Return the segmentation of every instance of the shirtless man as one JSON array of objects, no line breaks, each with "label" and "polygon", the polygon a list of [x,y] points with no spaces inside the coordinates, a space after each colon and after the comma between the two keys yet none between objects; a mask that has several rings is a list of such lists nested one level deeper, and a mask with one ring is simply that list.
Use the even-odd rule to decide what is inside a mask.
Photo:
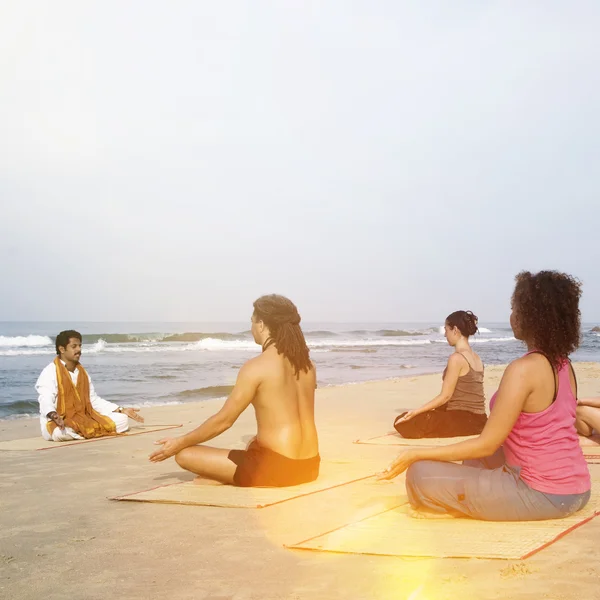
[{"label": "shirtless man", "polygon": [[[155,442],[162,447],[149,456],[151,462],[160,462],[172,456],[182,468],[197,474],[201,478],[244,487],[284,487],[312,481],[318,477],[320,461],[317,433],[314,418],[314,399],[316,384],[316,375],[300,325],[300,318],[296,306],[287,298],[277,295],[268,295],[255,300],[251,329],[255,342],[263,347],[262,354],[246,362],[241,368],[233,391],[220,410],[191,432],[178,438],[166,438]],[[251,403],[254,407],[257,421],[257,434],[246,450],[229,450],[200,445],[228,430]]]}]

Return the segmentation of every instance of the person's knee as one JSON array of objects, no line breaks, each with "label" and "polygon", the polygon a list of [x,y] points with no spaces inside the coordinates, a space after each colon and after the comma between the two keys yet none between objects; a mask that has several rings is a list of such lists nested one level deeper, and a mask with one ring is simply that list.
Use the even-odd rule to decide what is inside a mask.
[{"label": "person's knee", "polygon": [[422,503],[421,499],[422,497],[421,483],[423,476],[423,461],[413,463],[408,469],[406,475],[406,489],[409,502],[413,508],[418,508]]},{"label": "person's knee", "polygon": [[419,461],[412,464],[408,469],[406,475],[406,484],[408,488],[409,484],[412,487],[419,484],[423,476],[424,468],[426,465],[426,461]]},{"label": "person's knee", "polygon": [[420,436],[418,431],[416,431],[411,420],[406,422],[395,422],[394,427],[398,434],[407,439],[412,439],[419,438]]},{"label": "person's knee", "polygon": [[188,469],[190,455],[191,453],[189,448],[184,448],[177,453],[174,457],[178,465],[184,469]]},{"label": "person's knee", "polygon": [[115,424],[117,433],[123,433],[129,430],[129,420],[127,415],[122,413],[111,413],[110,417]]}]

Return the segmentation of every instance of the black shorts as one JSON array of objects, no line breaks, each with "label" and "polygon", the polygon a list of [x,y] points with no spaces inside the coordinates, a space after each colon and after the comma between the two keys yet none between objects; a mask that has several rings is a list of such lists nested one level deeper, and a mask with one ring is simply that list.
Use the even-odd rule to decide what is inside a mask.
[{"label": "black shorts", "polygon": [[[474,413],[462,410],[447,410],[443,407],[422,413],[403,423],[394,422],[394,429],[405,438],[413,439],[424,438],[437,438],[476,435],[481,433],[487,421],[487,415]],[[400,419],[400,414],[396,419]]]},{"label": "black shorts", "polygon": [[246,487],[287,487],[310,482],[316,480],[319,474],[320,458],[318,454],[310,459],[291,459],[260,445],[254,440],[246,450],[231,450],[228,455],[229,459],[237,465],[233,480],[235,486]]}]

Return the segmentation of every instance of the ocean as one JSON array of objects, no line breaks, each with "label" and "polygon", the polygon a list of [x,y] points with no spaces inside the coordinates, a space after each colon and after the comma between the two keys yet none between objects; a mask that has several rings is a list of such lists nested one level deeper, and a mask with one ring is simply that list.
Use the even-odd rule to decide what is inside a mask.
[{"label": "ocean", "polygon": [[[125,406],[143,406],[173,404],[227,396],[243,363],[260,352],[249,331],[249,323],[100,323],[0,322],[0,419],[16,418],[38,414],[38,404],[34,385],[41,370],[55,358],[54,338],[60,330],[75,328],[84,336],[82,363],[91,375],[97,392],[100,396]],[[307,323],[302,325],[317,371],[319,386],[353,383],[438,372],[443,369],[451,350],[443,337],[442,323]],[[486,365],[507,363],[524,352],[523,345],[514,338],[508,324],[486,323],[471,340]],[[572,358],[576,361],[600,361],[600,333],[592,331],[597,323],[583,325],[582,345]]]}]

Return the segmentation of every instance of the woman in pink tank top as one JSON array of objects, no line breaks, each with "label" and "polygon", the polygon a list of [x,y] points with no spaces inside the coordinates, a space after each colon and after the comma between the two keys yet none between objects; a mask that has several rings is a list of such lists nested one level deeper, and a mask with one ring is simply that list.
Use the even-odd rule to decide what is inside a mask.
[{"label": "woman in pink tank top", "polygon": [[581,295],[580,283],[568,275],[552,271],[543,271],[536,274],[525,272],[518,274],[512,300],[511,324],[515,337],[526,344],[528,352],[508,365],[497,392],[490,402],[490,416],[481,434],[467,441],[436,448],[413,448],[403,451],[387,470],[380,474],[380,479],[392,479],[407,469],[406,486],[411,506],[423,513],[439,513],[489,520],[539,520],[565,517],[583,508],[589,500],[591,485],[589,471],[580,446],[575,425],[577,402],[576,378],[568,357],[578,346],[580,334],[579,300]]}]

